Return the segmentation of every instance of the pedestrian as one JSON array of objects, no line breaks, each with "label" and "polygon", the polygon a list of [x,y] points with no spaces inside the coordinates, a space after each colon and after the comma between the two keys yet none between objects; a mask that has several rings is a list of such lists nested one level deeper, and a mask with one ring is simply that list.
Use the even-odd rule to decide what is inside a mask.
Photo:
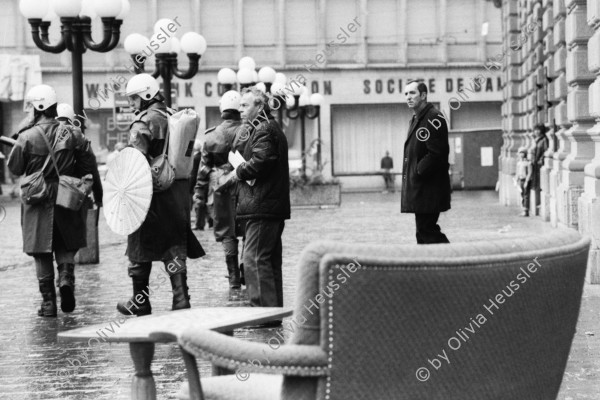
[{"label": "pedestrian", "polygon": [[56,119],[61,122],[65,123],[72,124],[75,118],[75,113],[71,105],[70,105],[66,103],[61,103],[57,105],[57,115]]},{"label": "pedestrian", "polygon": [[517,184],[521,193],[522,205],[522,211],[521,216],[525,217],[529,217],[529,210],[531,183],[531,179],[533,174],[531,162],[527,158],[527,147],[521,147],[518,149],[519,159],[516,166],[516,176]]},{"label": "pedestrian", "polygon": [[391,172],[393,169],[393,158],[389,156],[389,151],[386,151],[385,156],[381,160],[381,168],[384,180],[385,186],[385,194],[389,190],[394,191],[394,180],[393,176]]},{"label": "pedestrian", "polygon": [[194,199],[207,204],[214,221],[214,235],[217,242],[221,242],[224,250],[230,288],[236,289],[241,287],[240,282],[240,273],[238,255],[238,242],[236,229],[235,212],[236,195],[234,191],[236,187],[230,186],[224,190],[216,191],[225,176],[234,169],[228,161],[228,156],[231,150],[236,131],[242,125],[239,110],[241,97],[238,92],[232,90],[223,94],[219,105],[223,122],[216,127],[207,130],[198,171]]},{"label": "pedestrian", "polygon": [[[238,130],[232,149],[239,151],[246,161],[241,164],[231,173],[233,182],[237,181],[237,197],[236,220],[245,223],[245,240],[243,258],[246,285],[251,306],[270,307],[283,307],[282,278],[282,235],[286,219],[290,218],[289,172],[287,140],[280,127],[271,114],[267,95],[255,87],[243,89],[240,110],[244,125]],[[272,325],[280,324],[279,320]]]},{"label": "pedestrian", "polygon": [[449,153],[448,132],[447,123],[440,112],[427,102],[428,89],[424,83],[416,82],[410,82],[405,89],[405,95],[408,106],[413,111],[413,115],[404,147],[403,177],[401,193],[401,213],[415,213],[417,243],[421,244],[450,243],[437,224],[441,212],[449,210],[451,201],[448,157]]},{"label": "pedestrian", "polygon": [[[55,118],[57,114],[57,105],[55,89],[47,85],[37,85],[30,89],[25,98],[25,109],[33,109],[33,119],[17,135],[17,142],[9,155],[8,166],[13,175],[24,175],[24,179],[42,170],[47,189],[35,205],[30,199],[23,199],[22,212],[23,251],[34,258],[39,288],[43,299],[37,315],[47,317],[56,317],[57,313],[53,258],[55,256],[58,272],[57,284],[61,297],[61,311],[72,312],[76,305],[75,292],[74,257],[78,249],[86,247],[86,230],[85,217],[88,209],[84,207],[77,211],[57,206],[56,201],[58,186],[57,167],[59,175],[76,176],[80,177],[89,174],[97,176],[97,165],[89,143],[78,128],[59,123]],[[100,183],[95,186],[94,196],[97,202],[101,201],[102,195]],[[51,155],[50,146],[53,150],[54,156]]]},{"label": "pedestrian", "polygon": [[541,192],[541,169],[544,165],[544,156],[549,146],[549,142],[546,133],[546,128],[544,124],[537,124],[534,128],[535,146],[532,163],[532,186],[535,191],[536,207],[536,215],[538,214],[537,210],[541,202],[540,196]]},{"label": "pedestrian", "polygon": [[[190,308],[187,281],[186,258],[199,258],[205,254],[200,244],[192,232],[190,224],[190,207],[191,203],[188,178],[174,180],[166,190],[154,191],[146,218],[138,230],[129,235],[126,253],[129,259],[128,275],[132,278],[133,294],[132,298],[118,303],[117,308],[122,314],[139,316],[151,314],[149,279],[153,261],[162,261],[170,278],[173,293],[172,310]],[[150,163],[162,155],[168,133],[168,115],[173,112],[166,107],[163,96],[159,92],[158,82],[150,74],[138,74],[130,79],[126,87],[126,93],[131,104],[138,113],[130,126],[129,144],[143,153],[148,159]]]},{"label": "pedestrian", "polygon": [[195,215],[195,219],[192,230],[199,230],[203,231],[208,219],[209,228],[212,228],[213,224],[213,220],[210,215],[206,201],[208,197],[212,198],[212,193],[211,191],[205,196],[203,200],[194,197],[198,172],[202,155],[203,141],[196,139],[194,143],[193,162],[193,166],[190,175],[190,193],[192,196],[193,208]]}]

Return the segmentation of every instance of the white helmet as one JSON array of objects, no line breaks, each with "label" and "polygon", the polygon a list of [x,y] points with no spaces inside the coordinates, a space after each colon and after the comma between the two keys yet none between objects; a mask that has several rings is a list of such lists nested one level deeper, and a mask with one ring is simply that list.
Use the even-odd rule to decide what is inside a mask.
[{"label": "white helmet", "polygon": [[73,109],[71,105],[65,103],[61,103],[57,105],[57,119],[63,117],[61,118],[66,118],[70,121],[74,121],[75,117],[75,114]]},{"label": "white helmet", "polygon": [[47,109],[53,105],[57,103],[57,99],[55,90],[50,86],[42,84],[33,87],[28,91],[26,97],[25,95],[24,108],[26,111],[31,107],[38,111],[42,111]]},{"label": "white helmet", "polygon": [[140,96],[144,100],[149,100],[153,98],[159,91],[159,85],[155,78],[148,74],[143,73],[135,76],[130,79],[127,84],[126,89],[126,96],[131,96],[136,95]]},{"label": "white helmet", "polygon": [[231,109],[238,110],[240,106],[241,96],[238,92],[234,90],[230,90],[223,95],[219,102],[220,111],[222,112],[226,110]]}]

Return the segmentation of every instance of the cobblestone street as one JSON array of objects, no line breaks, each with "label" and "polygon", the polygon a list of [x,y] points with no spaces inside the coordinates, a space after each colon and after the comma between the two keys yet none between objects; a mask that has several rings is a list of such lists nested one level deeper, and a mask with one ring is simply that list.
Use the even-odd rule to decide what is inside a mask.
[{"label": "cobblestone street", "polygon": [[[82,343],[57,343],[56,336],[58,332],[104,322],[109,332],[119,327],[113,323],[121,318],[115,308],[117,301],[131,296],[131,282],[126,271],[125,238],[109,231],[102,214],[100,220],[100,264],[76,266],[76,289],[77,307],[72,314],[64,314],[59,310],[58,318],[39,318],[36,313],[40,300],[33,259],[22,253],[19,201],[3,196],[0,201],[6,212],[4,220],[0,221],[0,283],[0,399],[20,400],[39,399],[129,399],[133,368],[127,344],[96,343],[90,348]],[[343,195],[342,207],[323,209],[292,209],[292,219],[286,222],[283,240],[284,304],[291,307],[294,299],[297,261],[301,250],[311,241],[325,239],[366,244],[394,244],[415,243],[413,214],[400,214],[399,194],[363,193]],[[536,235],[552,227],[538,218],[521,218],[518,209],[499,205],[497,193],[492,191],[463,191],[453,193],[452,209],[441,216],[439,223],[451,242],[485,240]],[[579,321],[559,400],[600,399],[600,285],[586,285]],[[245,291],[229,291],[224,275],[226,271],[222,247],[214,241],[212,231],[195,231],[208,256],[187,263],[192,307],[230,306],[245,306]],[[154,358],[153,369],[159,399],[172,398],[185,376],[184,365],[177,345],[157,344]],[[171,301],[171,289],[167,279],[151,298],[154,313],[168,313]],[[234,336],[264,341],[274,333],[273,329],[251,330],[240,329]],[[161,264],[155,263],[150,283],[156,282]],[[200,364],[202,376],[210,375],[210,365],[204,362]]]}]

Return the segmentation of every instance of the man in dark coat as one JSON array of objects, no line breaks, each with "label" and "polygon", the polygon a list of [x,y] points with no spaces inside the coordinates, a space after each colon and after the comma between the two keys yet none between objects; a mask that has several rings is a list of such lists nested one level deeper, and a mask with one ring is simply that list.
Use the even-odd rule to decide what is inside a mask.
[{"label": "man in dark coat", "polygon": [[[55,118],[57,114],[56,92],[49,85],[39,85],[30,89],[25,99],[26,105],[33,107],[34,119],[18,133],[17,142],[9,155],[8,166],[12,174],[29,176],[43,169],[48,191],[48,197],[37,204],[22,204],[22,213],[23,251],[34,257],[39,285],[43,300],[37,315],[54,318],[57,314],[56,294],[54,282],[53,252],[55,257],[59,274],[57,282],[61,296],[61,308],[63,312],[72,312],[76,304],[74,294],[74,257],[77,250],[86,246],[86,206],[77,211],[56,206],[59,174],[69,176],[98,175],[96,160],[89,143],[78,128],[59,123]],[[100,183],[96,181],[94,195],[97,203],[101,203],[102,191]],[[49,145],[53,150],[56,166],[51,159]]]},{"label": "man in dark coat", "polygon": [[[128,244],[126,252],[130,262],[128,271],[133,283],[133,295],[131,299],[118,303],[117,308],[122,314],[139,316],[152,313],[148,296],[152,291],[149,286],[149,278],[153,261],[162,261],[170,278],[173,295],[172,310],[190,308],[188,292],[186,258],[199,258],[205,253],[190,228],[190,211],[191,203],[188,178],[175,180],[168,189],[154,192],[146,218],[138,230],[128,236]],[[130,79],[127,85],[126,93],[135,108],[139,113],[131,125],[130,131],[129,144],[143,153],[151,161],[162,154],[168,132],[168,110],[159,91],[159,84],[150,74],[139,74]]]},{"label": "man in dark coat", "polygon": [[393,159],[389,155],[389,151],[386,151],[385,156],[381,160],[381,168],[385,184],[385,190],[391,189],[394,193],[394,181],[393,176],[391,172],[394,168],[393,163]]},{"label": "man in dark coat", "polygon": [[401,213],[415,213],[417,243],[421,244],[442,243],[450,243],[442,231],[437,223],[440,212],[450,210],[450,181],[448,172],[449,166],[448,161],[449,149],[447,124],[441,113],[427,102],[427,88],[425,84],[416,82],[410,82],[405,89],[405,95],[408,105],[414,113],[404,147],[403,176],[401,198]]},{"label": "man in dark coat", "polygon": [[233,174],[233,180],[238,182],[238,199],[236,211],[236,219],[245,222],[245,241],[243,259],[246,284],[251,306],[274,307],[283,307],[282,274],[282,243],[281,238],[284,228],[284,221],[290,217],[289,172],[287,140],[280,127],[271,115],[267,95],[255,88],[243,90],[240,108],[241,115],[245,123],[237,132],[232,151],[238,150],[246,161],[238,166]]},{"label": "man in dark coat", "polygon": [[[220,100],[221,115],[223,122],[215,128],[209,129],[206,133],[200,164],[198,169],[194,199],[208,204],[214,221],[214,234],[216,241],[221,242],[225,253],[230,288],[241,288],[238,254],[238,241],[236,232],[235,211],[236,198],[233,187],[223,190],[216,191],[223,178],[234,169],[228,161],[228,157],[236,134],[236,130],[241,126],[241,121],[239,109],[241,97],[237,91],[227,91]],[[212,199],[208,197],[212,194]]]}]

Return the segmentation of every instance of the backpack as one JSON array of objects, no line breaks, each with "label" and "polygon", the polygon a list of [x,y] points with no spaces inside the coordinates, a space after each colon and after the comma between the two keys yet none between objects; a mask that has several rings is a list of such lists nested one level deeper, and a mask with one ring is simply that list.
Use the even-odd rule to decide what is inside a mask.
[{"label": "backpack", "polygon": [[[196,112],[191,109],[187,109],[176,112],[172,109],[168,108],[166,112],[157,109],[153,110],[167,118],[167,132],[162,154],[156,157],[150,162],[153,184],[153,192],[161,192],[167,190],[176,179],[188,179],[193,166],[193,148],[196,134],[200,120]],[[138,121],[146,112],[137,116]]]},{"label": "backpack", "polygon": [[194,144],[200,121],[199,115],[192,109],[187,108],[168,116],[168,125],[169,137],[167,155],[169,162],[173,167],[175,171],[175,179],[189,179],[193,166],[193,160]]}]

